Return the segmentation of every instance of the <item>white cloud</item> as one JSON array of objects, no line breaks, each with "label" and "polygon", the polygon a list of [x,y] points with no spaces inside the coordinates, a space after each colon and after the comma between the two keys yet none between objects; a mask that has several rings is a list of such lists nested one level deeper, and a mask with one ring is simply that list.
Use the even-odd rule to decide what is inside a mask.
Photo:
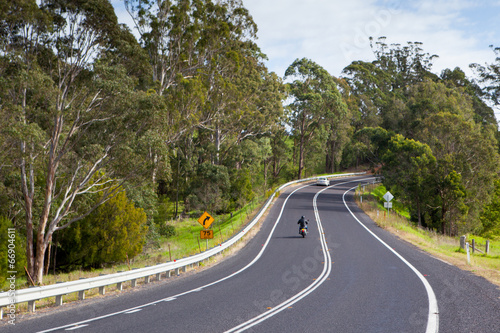
[{"label": "white cloud", "polygon": [[416,41],[423,42],[424,51],[441,57],[435,61],[434,71],[439,73],[442,69],[460,67],[467,73],[471,74],[468,65],[474,62],[494,61],[493,55],[488,45],[496,41],[485,43],[484,38],[493,38],[497,33],[497,26],[484,26],[482,30],[472,33],[470,26],[481,27],[476,17],[467,17],[468,11],[473,10],[488,12],[488,6],[467,0],[421,0],[408,3],[400,0],[392,1],[354,0],[347,2],[320,0],[309,1],[289,0],[243,0],[258,25],[259,30],[257,43],[269,57],[268,67],[279,75],[283,75],[286,68],[297,58],[307,57],[324,67],[332,74],[338,76],[343,68],[354,60],[372,61],[374,57],[369,45],[368,36],[387,36],[387,42],[404,44],[408,41]]}]

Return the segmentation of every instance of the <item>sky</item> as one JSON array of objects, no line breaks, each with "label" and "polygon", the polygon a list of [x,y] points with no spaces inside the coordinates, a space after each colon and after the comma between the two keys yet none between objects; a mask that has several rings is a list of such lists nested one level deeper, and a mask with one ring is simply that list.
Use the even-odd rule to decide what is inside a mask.
[{"label": "sky", "polygon": [[[324,68],[331,74],[338,77],[342,75],[342,70],[354,60],[373,61],[374,55],[370,47],[369,37],[385,37],[388,44],[398,43],[404,45],[408,42],[423,42],[422,47],[425,53],[439,56],[433,63],[432,71],[439,75],[443,69],[459,67],[471,78],[475,73],[468,67],[472,63],[486,64],[495,62],[495,54],[489,45],[500,47],[500,0],[366,0],[243,0],[243,4],[249,11],[258,27],[258,38],[256,42],[268,58],[266,64],[269,69],[282,77],[287,67],[297,58],[309,58]],[[120,22],[130,24],[131,20],[122,4],[123,0],[112,0]]]}]

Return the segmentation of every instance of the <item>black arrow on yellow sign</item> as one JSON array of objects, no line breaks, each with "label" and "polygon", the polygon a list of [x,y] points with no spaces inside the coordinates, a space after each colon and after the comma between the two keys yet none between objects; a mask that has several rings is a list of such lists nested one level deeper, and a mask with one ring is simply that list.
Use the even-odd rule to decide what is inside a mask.
[{"label": "black arrow on yellow sign", "polygon": [[198,220],[198,221],[204,228],[208,228],[213,222],[214,220],[212,216],[206,212],[204,212],[204,213]]},{"label": "black arrow on yellow sign", "polygon": [[211,218],[211,216],[206,216],[204,220],[203,219],[203,223],[202,223],[205,228],[206,226],[205,227],[206,222],[208,222]]}]

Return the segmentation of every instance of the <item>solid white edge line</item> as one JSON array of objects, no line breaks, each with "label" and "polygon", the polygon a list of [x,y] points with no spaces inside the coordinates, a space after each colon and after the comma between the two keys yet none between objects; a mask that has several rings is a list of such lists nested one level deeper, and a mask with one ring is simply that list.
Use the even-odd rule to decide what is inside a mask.
[{"label": "solid white edge line", "polygon": [[434,292],[431,286],[425,277],[411,264],[403,257],[375,234],[364,225],[354,214],[348,206],[345,200],[345,194],[351,191],[357,187],[353,187],[345,192],[343,195],[343,201],[345,206],[356,221],[381,243],[388,249],[392,252],[410,268],[419,278],[423,284],[427,292],[429,305],[428,320],[426,329],[426,333],[438,333],[439,329],[439,314],[437,300]]}]

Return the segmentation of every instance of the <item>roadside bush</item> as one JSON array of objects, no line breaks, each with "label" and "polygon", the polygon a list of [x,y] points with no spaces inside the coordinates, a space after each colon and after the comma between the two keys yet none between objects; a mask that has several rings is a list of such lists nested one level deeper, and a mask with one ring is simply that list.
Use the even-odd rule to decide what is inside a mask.
[{"label": "roadside bush", "polygon": [[121,262],[133,257],[142,252],[148,230],[147,223],[147,216],[141,208],[136,208],[134,204],[129,200],[123,191],[98,208],[91,214],[83,220],[74,224],[71,229],[63,230],[57,261],[59,269],[70,270],[76,268],[98,268],[108,263]]},{"label": "roadside bush", "polygon": [[176,235],[176,231],[174,226],[166,223],[164,223],[160,225],[159,230],[159,234],[164,237],[172,237]]}]

